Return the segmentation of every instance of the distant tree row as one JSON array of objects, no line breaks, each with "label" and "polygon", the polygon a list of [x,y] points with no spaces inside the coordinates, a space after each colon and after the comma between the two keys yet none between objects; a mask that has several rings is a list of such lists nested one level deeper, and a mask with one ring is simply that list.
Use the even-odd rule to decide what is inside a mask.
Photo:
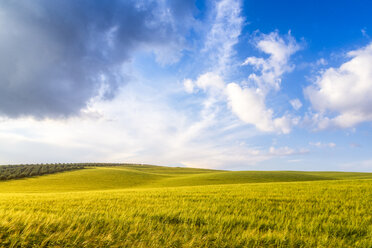
[{"label": "distant tree row", "polygon": [[87,167],[91,167],[114,166],[121,166],[126,164],[99,163],[57,163],[55,164],[32,164],[10,165],[6,165],[0,166],[0,180],[7,180],[24,178],[56,173],[66,171],[76,170],[79,169],[83,169]]}]

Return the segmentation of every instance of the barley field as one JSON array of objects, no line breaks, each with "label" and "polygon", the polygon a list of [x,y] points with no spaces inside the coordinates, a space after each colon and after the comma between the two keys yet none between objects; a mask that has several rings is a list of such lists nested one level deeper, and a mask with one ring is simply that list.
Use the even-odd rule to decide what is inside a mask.
[{"label": "barley field", "polygon": [[316,172],[275,171],[271,172],[248,171],[236,172],[181,168],[133,165],[90,168],[30,178],[5,181],[0,182],[0,247],[367,247],[372,247],[372,173]]}]

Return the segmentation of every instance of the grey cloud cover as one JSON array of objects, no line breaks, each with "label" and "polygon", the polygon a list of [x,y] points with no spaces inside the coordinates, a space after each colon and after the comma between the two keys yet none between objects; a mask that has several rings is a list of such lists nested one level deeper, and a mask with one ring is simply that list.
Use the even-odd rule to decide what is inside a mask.
[{"label": "grey cloud cover", "polygon": [[[104,75],[106,85],[105,98],[112,98],[115,94],[116,89],[126,81],[120,70],[121,65],[130,60],[134,50],[139,49],[151,49],[158,55],[161,51],[180,53],[184,41],[182,37],[188,30],[187,24],[192,20],[193,3],[189,1],[179,1],[179,5],[172,1],[129,1],[51,0],[16,1],[6,0],[0,2],[0,115],[12,117],[26,116],[30,115],[38,118],[49,117],[62,117],[77,114],[98,91],[102,84],[102,75]],[[169,45],[173,50],[169,51]],[[164,54],[160,54],[164,60]]]}]

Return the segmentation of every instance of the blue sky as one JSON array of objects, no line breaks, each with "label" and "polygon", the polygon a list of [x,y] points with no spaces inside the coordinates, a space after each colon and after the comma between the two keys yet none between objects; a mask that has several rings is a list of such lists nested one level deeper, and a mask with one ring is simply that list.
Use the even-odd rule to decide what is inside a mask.
[{"label": "blue sky", "polygon": [[238,170],[315,170],[372,171],[372,22],[370,16],[371,1],[283,1],[242,1],[232,0],[210,1],[58,1],[36,0],[34,1],[1,1],[0,6],[0,127],[0,164],[72,162],[128,162]]}]

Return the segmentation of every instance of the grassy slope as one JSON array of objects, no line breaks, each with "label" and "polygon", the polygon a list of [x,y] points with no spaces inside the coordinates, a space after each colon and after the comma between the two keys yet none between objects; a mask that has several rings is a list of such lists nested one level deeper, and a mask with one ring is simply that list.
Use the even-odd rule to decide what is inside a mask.
[{"label": "grassy slope", "polygon": [[305,172],[283,171],[244,171],[238,172],[150,166],[99,167],[25,179],[0,182],[0,247],[254,247],[369,247],[372,243],[372,218],[371,214],[372,188],[372,173]]},{"label": "grassy slope", "polygon": [[340,180],[324,181],[313,182],[266,183],[163,188],[75,192],[55,194],[0,194],[0,247],[219,247],[372,247],[372,230],[371,203],[372,187],[371,180]]},{"label": "grassy slope", "polygon": [[350,173],[328,172],[306,172],[284,171],[223,171],[174,167],[167,167],[144,165],[128,165],[117,167],[100,167],[60,173],[56,174],[24,179],[0,182],[0,192],[4,193],[9,192],[22,192],[26,193],[39,192],[59,192],[82,191],[114,189],[135,188],[168,187],[181,186],[193,186],[204,185],[227,184],[258,183],[273,182],[313,181],[324,180],[351,179],[361,179],[372,178],[372,173]]}]

